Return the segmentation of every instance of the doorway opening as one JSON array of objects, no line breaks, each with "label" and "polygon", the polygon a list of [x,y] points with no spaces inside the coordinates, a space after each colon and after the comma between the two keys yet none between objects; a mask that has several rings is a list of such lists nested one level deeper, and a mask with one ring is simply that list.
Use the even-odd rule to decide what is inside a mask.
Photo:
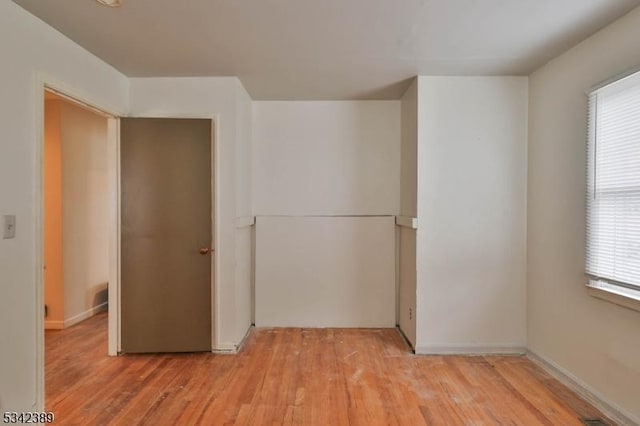
[{"label": "doorway opening", "polygon": [[118,344],[118,268],[118,174],[117,169],[118,117],[56,90],[43,82],[39,89],[40,120],[39,133],[40,184],[37,194],[40,201],[38,249],[40,256],[36,298],[38,335],[36,375],[38,391],[37,407],[43,410],[56,388],[55,383],[61,383],[56,362],[67,359],[76,346],[56,337],[66,329],[83,326],[84,321],[98,314],[101,326],[97,331],[108,344],[107,348],[99,347],[100,356],[116,355]]},{"label": "doorway opening", "polygon": [[45,330],[57,330],[70,327],[100,312],[106,311],[108,306],[109,259],[109,184],[107,150],[108,122],[106,118],[61,97],[47,90],[45,98],[44,167],[44,240]]}]

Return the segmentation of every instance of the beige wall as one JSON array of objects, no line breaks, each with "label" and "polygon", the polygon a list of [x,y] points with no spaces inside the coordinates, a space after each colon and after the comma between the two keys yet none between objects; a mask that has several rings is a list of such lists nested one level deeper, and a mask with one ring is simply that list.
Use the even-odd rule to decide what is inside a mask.
[{"label": "beige wall", "polygon": [[416,351],[423,353],[451,352],[504,351],[522,350],[526,344],[526,158],[527,136],[527,77],[418,77],[418,222],[417,239],[417,328]]},{"label": "beige wall", "polygon": [[416,230],[406,227],[396,227],[398,234],[398,257],[396,266],[399,272],[398,295],[398,325],[406,337],[414,348],[416,344],[416,314],[417,316],[416,297]]},{"label": "beige wall", "polygon": [[62,328],[64,323],[64,307],[62,247],[62,167],[61,160],[60,101],[52,100],[46,100],[45,108],[44,185],[44,199],[45,255],[44,259],[46,267],[44,276],[45,286],[45,303],[48,309],[48,313],[45,319],[45,328]]},{"label": "beige wall", "polygon": [[252,189],[252,100],[241,83],[237,80],[236,96],[236,224],[241,227],[236,227],[235,256],[235,288],[236,318],[233,342],[240,342],[247,332],[253,321],[252,302],[254,260],[253,255],[253,226],[247,224],[253,222]]},{"label": "beige wall", "polygon": [[417,197],[418,175],[418,163],[417,159],[418,147],[418,79],[417,77],[404,94],[401,100],[401,164],[400,175],[401,179],[400,184],[400,216],[417,217]]},{"label": "beige wall", "polygon": [[45,107],[45,260],[47,267],[45,274],[45,301],[50,313],[45,319],[45,328],[64,328],[95,314],[95,308],[102,307],[107,303],[107,294],[109,267],[108,246],[109,203],[107,165],[107,119],[61,100],[47,100]]},{"label": "beige wall", "polygon": [[528,176],[528,292],[527,296],[528,324],[528,345],[532,351],[558,367],[640,424],[640,332],[640,313],[589,296],[585,287],[587,280],[584,273],[585,231],[585,151],[587,124],[587,91],[594,85],[640,65],[640,8],[627,15],[533,73],[530,78]]},{"label": "beige wall", "polygon": [[303,327],[393,327],[395,323],[395,270],[394,221],[392,217],[266,217],[257,217],[256,236],[256,326]]},{"label": "beige wall", "polygon": [[[400,200],[400,215],[416,219],[417,215],[418,160],[417,162],[418,118],[418,81],[417,77],[401,98],[401,129]],[[400,328],[414,347],[416,342],[416,230],[406,227],[397,227],[398,239],[398,257],[397,261],[398,275],[398,323]]]},{"label": "beige wall", "polygon": [[[256,235],[255,305],[256,325],[324,326],[395,326],[395,243],[393,217],[399,213],[400,191],[400,101],[287,101],[281,102],[261,101],[253,103],[253,157],[254,211],[257,216]],[[379,218],[362,217],[371,215],[387,216]]]},{"label": "beige wall", "polygon": [[236,152],[235,156],[236,160],[236,218],[249,217],[253,214],[252,162],[252,100],[240,81],[236,79],[236,97],[235,101],[236,133],[237,143],[235,144]]},{"label": "beige wall", "polygon": [[60,102],[60,124],[62,171],[62,225],[64,308],[64,320],[67,325],[94,313],[91,309],[107,303],[107,291],[109,272],[108,246],[109,242],[108,226],[109,222],[109,189],[107,165],[107,119],[67,102]]},{"label": "beige wall", "polygon": [[395,215],[399,213],[400,151],[400,101],[309,101],[295,102],[260,101],[253,103],[253,150],[254,210],[256,215]]}]

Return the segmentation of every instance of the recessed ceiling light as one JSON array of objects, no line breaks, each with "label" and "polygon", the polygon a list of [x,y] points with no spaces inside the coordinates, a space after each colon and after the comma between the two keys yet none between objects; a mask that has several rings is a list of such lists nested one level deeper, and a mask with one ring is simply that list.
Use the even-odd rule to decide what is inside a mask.
[{"label": "recessed ceiling light", "polygon": [[121,5],[122,1],[123,0],[96,0],[100,3],[107,6],[112,7],[117,7]]}]

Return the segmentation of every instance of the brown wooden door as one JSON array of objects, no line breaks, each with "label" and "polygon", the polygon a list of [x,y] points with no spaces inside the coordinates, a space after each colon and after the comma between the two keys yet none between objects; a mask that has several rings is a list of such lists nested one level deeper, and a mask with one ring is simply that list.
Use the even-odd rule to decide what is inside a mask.
[{"label": "brown wooden door", "polygon": [[186,352],[211,350],[211,278],[212,252],[201,253],[212,246],[212,190],[211,153],[212,121],[200,119],[121,118],[121,337],[122,351],[126,353],[149,352]]}]

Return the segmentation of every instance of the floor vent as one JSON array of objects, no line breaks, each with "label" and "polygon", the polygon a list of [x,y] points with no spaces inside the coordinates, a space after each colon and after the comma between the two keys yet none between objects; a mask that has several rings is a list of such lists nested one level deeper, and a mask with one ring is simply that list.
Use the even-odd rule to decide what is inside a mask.
[{"label": "floor vent", "polygon": [[584,425],[589,426],[608,426],[608,424],[601,419],[600,418],[596,418],[594,419],[581,419],[581,421]]}]

